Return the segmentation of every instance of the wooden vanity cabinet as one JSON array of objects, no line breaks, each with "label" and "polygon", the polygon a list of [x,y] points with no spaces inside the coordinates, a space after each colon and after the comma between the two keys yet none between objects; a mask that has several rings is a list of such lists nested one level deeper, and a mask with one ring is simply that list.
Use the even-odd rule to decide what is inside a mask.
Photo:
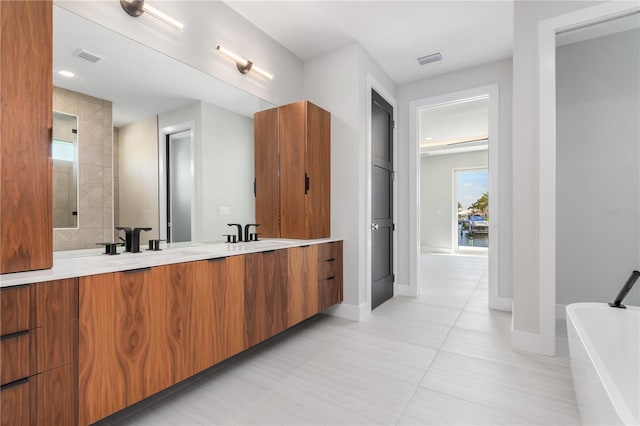
[{"label": "wooden vanity cabinet", "polygon": [[319,245],[318,256],[318,312],[321,312],[327,308],[343,301],[343,241],[338,241]]},{"label": "wooden vanity cabinet", "polygon": [[295,103],[256,113],[254,119],[255,166],[256,184],[256,221],[261,224],[260,231],[263,237],[273,237],[299,239],[312,239],[330,237],[330,178],[331,174],[330,159],[330,113],[308,101],[301,101]]},{"label": "wooden vanity cabinet", "polygon": [[52,91],[52,1],[4,1],[0,3],[0,101],[2,105],[0,109],[0,200],[0,273],[7,273],[51,268],[53,264],[52,163],[51,157]]},{"label": "wooden vanity cabinet", "polygon": [[78,288],[77,279],[67,279],[2,289],[0,295],[2,306],[0,328],[2,333],[1,346],[1,385],[0,396],[2,400],[1,425],[75,425],[77,420]]},{"label": "wooden vanity cabinet", "polygon": [[243,256],[245,260],[244,293],[245,291],[244,304],[245,315],[244,322],[244,341],[245,347],[250,347],[267,339],[279,333],[287,328],[287,255],[286,250],[272,250],[259,253],[250,254]]},{"label": "wooden vanity cabinet", "polygon": [[292,326],[318,313],[318,288],[317,284],[318,264],[318,245],[307,246],[291,248],[286,250],[288,258],[287,267],[287,325]]},{"label": "wooden vanity cabinet", "polygon": [[194,362],[193,375],[240,352],[245,349],[244,337],[244,296],[244,260],[243,256],[228,257],[196,262],[196,279],[193,285],[192,327],[193,339],[192,347]]}]

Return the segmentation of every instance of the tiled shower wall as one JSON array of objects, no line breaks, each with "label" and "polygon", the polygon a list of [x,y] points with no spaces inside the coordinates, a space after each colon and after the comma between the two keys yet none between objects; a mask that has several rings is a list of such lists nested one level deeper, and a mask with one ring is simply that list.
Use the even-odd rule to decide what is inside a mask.
[{"label": "tiled shower wall", "polygon": [[90,248],[96,248],[96,243],[113,241],[113,181],[112,174],[113,152],[112,102],[60,88],[54,86],[53,101],[53,110],[78,116],[78,169],[79,189],[78,228],[66,229],[54,229],[54,251]]}]

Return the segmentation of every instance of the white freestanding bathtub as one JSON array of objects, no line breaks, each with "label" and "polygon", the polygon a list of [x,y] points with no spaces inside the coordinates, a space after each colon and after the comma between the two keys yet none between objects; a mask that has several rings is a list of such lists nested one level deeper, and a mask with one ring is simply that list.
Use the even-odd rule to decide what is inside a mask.
[{"label": "white freestanding bathtub", "polygon": [[603,303],[577,303],[566,306],[568,335],[574,386],[582,422],[586,425],[640,425],[640,308],[629,306],[625,309],[612,308]]}]

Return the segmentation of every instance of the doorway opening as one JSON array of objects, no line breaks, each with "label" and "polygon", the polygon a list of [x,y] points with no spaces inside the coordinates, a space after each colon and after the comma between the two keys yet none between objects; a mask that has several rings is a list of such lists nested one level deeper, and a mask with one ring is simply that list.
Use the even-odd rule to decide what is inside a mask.
[{"label": "doorway opening", "polygon": [[166,205],[167,223],[166,231],[167,241],[171,243],[191,241],[191,211],[192,201],[191,144],[191,130],[186,130],[181,132],[166,135],[166,187],[167,201]]},{"label": "doorway opening", "polygon": [[[457,202],[454,204],[455,169],[488,168],[487,213],[491,211],[491,217],[487,224],[492,242],[486,250],[488,258],[488,305],[493,309],[510,311],[511,299],[499,295],[499,217],[499,129],[499,84],[490,85],[448,94],[415,100],[410,103],[410,137],[415,145],[410,152],[410,215],[409,219],[410,231],[409,238],[412,249],[409,254],[411,293],[417,296],[421,295],[422,263],[422,251],[455,253],[458,234]],[[439,186],[440,192],[444,186],[448,202],[440,207],[430,204],[423,198],[423,188],[430,185]],[[430,177],[423,173],[422,162],[433,160],[449,171],[441,178]],[[466,116],[475,116],[475,120],[469,119],[469,128],[457,135],[442,131],[442,136],[432,132],[454,128]],[[486,163],[470,163],[452,164],[451,159],[470,154],[483,155]],[[433,229],[436,222],[445,224],[438,233],[438,241],[425,242],[425,227]],[[472,110],[479,110],[481,105],[485,112],[472,114]],[[421,120],[421,115],[432,115],[431,119]],[[431,214],[432,221],[423,217],[427,213]],[[434,118],[439,113],[441,118]],[[484,127],[479,127],[480,121]]]}]

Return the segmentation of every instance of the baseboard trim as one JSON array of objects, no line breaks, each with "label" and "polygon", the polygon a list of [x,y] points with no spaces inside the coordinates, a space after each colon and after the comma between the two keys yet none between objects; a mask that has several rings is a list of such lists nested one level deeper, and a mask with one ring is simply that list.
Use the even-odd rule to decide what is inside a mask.
[{"label": "baseboard trim", "polygon": [[358,322],[362,321],[367,318],[370,314],[370,310],[368,310],[366,304],[356,305],[348,304],[343,302],[329,308],[323,312],[328,315],[340,318]]},{"label": "baseboard trim", "polygon": [[513,349],[517,351],[533,353],[550,356],[555,356],[555,339],[538,334],[515,330],[511,329],[511,345]]},{"label": "baseboard trim", "polygon": [[407,284],[396,284],[395,289],[395,294],[396,296],[400,296],[417,297],[414,290]]},{"label": "baseboard trim", "polygon": [[489,305],[490,309],[508,312],[512,312],[512,299],[510,298],[498,297],[494,299],[489,301]]}]

